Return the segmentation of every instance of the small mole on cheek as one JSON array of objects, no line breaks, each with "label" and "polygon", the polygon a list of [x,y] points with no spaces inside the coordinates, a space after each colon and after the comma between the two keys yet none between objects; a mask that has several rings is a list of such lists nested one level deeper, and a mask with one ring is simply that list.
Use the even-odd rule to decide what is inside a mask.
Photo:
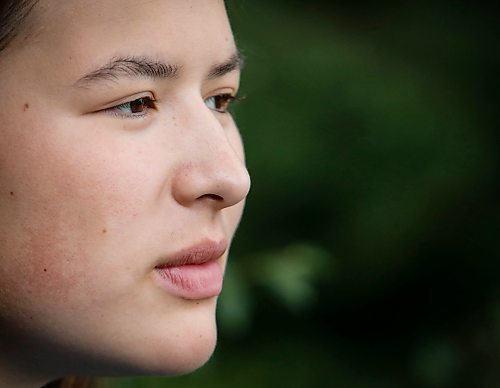
[{"label": "small mole on cheek", "polygon": [[23,106],[23,111],[27,111],[29,108],[29,103],[25,103]]},{"label": "small mole on cheek", "polygon": [[45,272],[47,272],[47,269],[45,268],[42,270]]},{"label": "small mole on cheek", "polygon": [[106,234],[107,233],[107,229],[105,228],[103,228],[102,231],[103,234]]},{"label": "small mole on cheek", "polygon": [[10,191],[10,196],[14,196],[14,192],[12,191]]}]

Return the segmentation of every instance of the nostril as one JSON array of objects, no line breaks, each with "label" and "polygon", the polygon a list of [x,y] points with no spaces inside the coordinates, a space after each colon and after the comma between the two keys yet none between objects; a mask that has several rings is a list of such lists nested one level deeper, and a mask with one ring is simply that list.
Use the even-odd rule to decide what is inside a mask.
[{"label": "nostril", "polygon": [[205,194],[197,198],[200,199],[201,199],[205,198],[216,201],[222,201],[225,199],[221,196],[216,194]]}]

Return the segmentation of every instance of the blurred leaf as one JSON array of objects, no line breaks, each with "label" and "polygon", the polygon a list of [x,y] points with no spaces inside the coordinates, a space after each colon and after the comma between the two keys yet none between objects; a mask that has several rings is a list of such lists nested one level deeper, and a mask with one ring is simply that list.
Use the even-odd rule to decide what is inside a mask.
[{"label": "blurred leaf", "polygon": [[438,388],[448,386],[456,374],[459,363],[458,355],[453,346],[448,340],[430,340],[421,344],[417,350],[414,357],[414,369],[419,380],[427,386]]},{"label": "blurred leaf", "polygon": [[226,271],[224,283],[224,290],[218,301],[218,320],[222,331],[229,336],[240,336],[248,332],[251,325],[254,303],[252,291],[248,282],[240,273],[237,266],[230,261]]},{"label": "blurred leaf", "polygon": [[332,270],[333,266],[332,259],[325,250],[312,244],[298,243],[283,248],[261,253],[247,259],[252,261],[252,267],[247,276],[250,282],[262,286],[267,290],[279,301],[293,312],[300,312],[307,308],[312,308],[317,300],[318,285],[327,275],[329,282],[333,276]]},{"label": "blurred leaf", "polygon": [[[325,271],[329,266],[329,255],[324,251],[316,247],[309,245],[293,245],[265,256],[261,259],[266,262],[263,266],[262,281],[267,288],[292,311],[299,312],[307,308],[312,308],[317,300],[317,282],[325,275]],[[328,274],[332,275],[331,270]]]}]

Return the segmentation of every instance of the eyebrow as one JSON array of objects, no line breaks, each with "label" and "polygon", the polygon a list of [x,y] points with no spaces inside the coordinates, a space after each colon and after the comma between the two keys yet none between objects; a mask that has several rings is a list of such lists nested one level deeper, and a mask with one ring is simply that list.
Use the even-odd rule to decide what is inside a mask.
[{"label": "eyebrow", "polygon": [[148,58],[143,56],[139,57],[132,56],[130,57],[115,57],[102,66],[88,73],[79,79],[75,84],[77,86],[86,86],[93,83],[103,81],[116,81],[121,78],[152,78],[154,79],[175,78],[179,70],[179,66],[174,64],[170,64]]},{"label": "eyebrow", "polygon": [[243,58],[240,52],[237,51],[231,55],[228,60],[220,64],[214,65],[210,70],[208,74],[208,79],[212,79],[216,78],[221,77],[233,71],[237,70],[241,70],[243,67]]},{"label": "eyebrow", "polygon": [[[115,57],[102,66],[86,74],[77,81],[74,86],[84,87],[94,83],[105,81],[116,81],[122,78],[139,78],[162,79],[172,79],[178,77],[182,66],[175,64],[171,64],[143,56],[132,56],[128,57]],[[239,51],[235,51],[227,60],[222,63],[214,65],[210,68],[207,77],[209,79],[219,78],[233,71],[241,69],[243,65],[243,60]]]}]

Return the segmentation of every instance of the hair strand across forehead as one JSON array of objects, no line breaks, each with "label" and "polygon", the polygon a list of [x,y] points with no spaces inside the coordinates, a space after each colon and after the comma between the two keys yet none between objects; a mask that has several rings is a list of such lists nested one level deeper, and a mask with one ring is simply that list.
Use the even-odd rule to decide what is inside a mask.
[{"label": "hair strand across forehead", "polygon": [[8,1],[2,1],[0,7],[0,51],[4,50],[16,36],[24,22],[26,18],[38,1],[38,0],[12,0]]}]

